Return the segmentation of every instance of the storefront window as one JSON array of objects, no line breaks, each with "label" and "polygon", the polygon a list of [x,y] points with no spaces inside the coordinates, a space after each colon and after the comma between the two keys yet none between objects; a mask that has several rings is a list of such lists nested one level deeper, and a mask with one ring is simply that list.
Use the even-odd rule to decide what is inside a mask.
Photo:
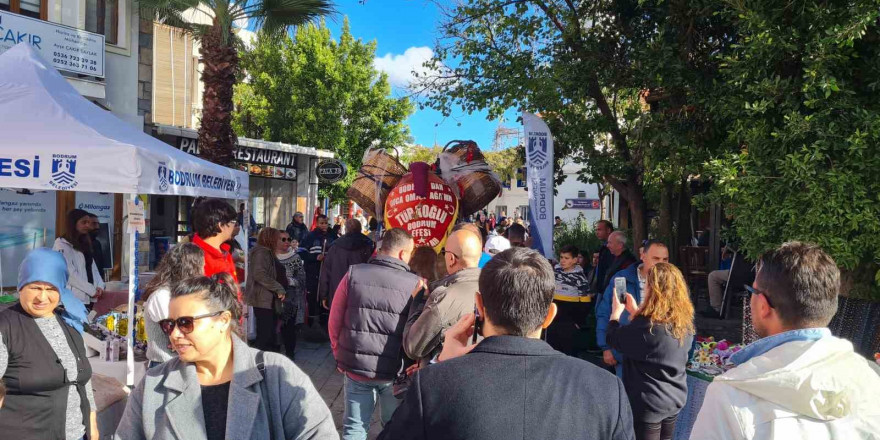
[{"label": "storefront window", "polygon": [[0,10],[4,10],[39,19],[46,19],[45,13],[43,12],[44,0],[0,0]]},{"label": "storefront window", "polygon": [[[100,34],[105,35],[107,43],[117,45],[118,35],[119,0],[86,0],[86,17],[85,30]],[[21,0],[24,1],[41,1],[39,0]]]}]

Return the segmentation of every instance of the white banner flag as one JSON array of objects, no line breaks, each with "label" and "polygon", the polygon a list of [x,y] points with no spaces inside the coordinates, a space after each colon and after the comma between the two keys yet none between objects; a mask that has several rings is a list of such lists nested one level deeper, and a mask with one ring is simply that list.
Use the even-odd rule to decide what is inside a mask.
[{"label": "white banner flag", "polygon": [[524,111],[523,116],[524,133],[526,138],[527,180],[528,184],[530,233],[532,238],[532,248],[542,252],[546,258],[555,258],[553,247],[553,227],[554,209],[553,204],[554,196],[553,192],[554,182],[554,153],[553,138],[547,125],[536,115]]}]

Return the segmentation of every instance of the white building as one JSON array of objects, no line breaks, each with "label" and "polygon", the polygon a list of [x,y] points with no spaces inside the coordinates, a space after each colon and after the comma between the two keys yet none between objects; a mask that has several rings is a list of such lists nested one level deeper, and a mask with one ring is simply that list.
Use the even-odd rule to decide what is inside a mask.
[{"label": "white building", "polygon": [[[138,9],[132,0],[0,0],[0,52],[3,52],[16,42],[16,35],[28,34],[38,37],[41,41],[30,39],[31,44],[42,46],[41,55],[51,63],[53,57],[63,58],[75,72],[80,64],[75,51],[57,51],[50,46],[52,39],[69,27],[105,36],[104,48],[88,46],[89,51],[94,51],[94,76],[63,71],[58,62],[53,62],[76,90],[89,99],[112,112],[121,119],[143,129],[144,117],[150,110],[149,101],[140,102],[142,84],[151,78],[139,78],[139,56],[141,47],[150,47],[152,42],[148,35],[143,39],[140,33]],[[46,22],[62,26],[48,26],[39,22]],[[145,76],[149,76],[149,71],[144,71]],[[11,39],[8,32],[13,32]]]},{"label": "white building", "polygon": [[[578,180],[578,173],[583,167],[568,160],[563,167],[565,178],[562,184],[555,187],[556,191],[554,198],[554,216],[558,216],[564,221],[570,221],[582,217],[591,224],[601,219],[603,205],[606,218],[613,218],[618,209],[619,201],[615,193],[600,200],[598,186],[594,184],[586,184]],[[525,174],[525,168],[522,168],[516,177],[512,178],[499,197],[492,201],[486,208],[489,213],[494,213],[497,217],[504,216],[527,219],[528,215],[528,201],[527,182]]]}]

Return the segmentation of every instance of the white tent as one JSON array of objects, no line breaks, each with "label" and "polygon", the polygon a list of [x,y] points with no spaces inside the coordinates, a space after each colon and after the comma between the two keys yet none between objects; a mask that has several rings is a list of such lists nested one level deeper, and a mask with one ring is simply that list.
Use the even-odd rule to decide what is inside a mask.
[{"label": "white tent", "polygon": [[[248,195],[248,175],[244,172],[223,167],[185,153],[150,136],[97,106],[83,97],[50,65],[26,43],[20,43],[0,56],[0,187],[50,190],[126,193],[136,205],[138,194],[202,196],[246,200]],[[129,322],[134,323],[134,298],[137,287],[136,258],[131,258],[129,269]],[[134,385],[133,351],[129,348],[127,364],[127,385]],[[138,233],[130,233],[129,250],[135,251]],[[135,325],[129,325],[128,346],[132,348],[132,331]]]},{"label": "white tent", "polygon": [[82,97],[52,66],[47,63],[28,45],[22,42],[0,56],[0,187],[138,194],[159,194],[216,197],[230,199],[246,199],[248,192],[248,175],[244,172],[220,166],[188,154],[146,134]]}]

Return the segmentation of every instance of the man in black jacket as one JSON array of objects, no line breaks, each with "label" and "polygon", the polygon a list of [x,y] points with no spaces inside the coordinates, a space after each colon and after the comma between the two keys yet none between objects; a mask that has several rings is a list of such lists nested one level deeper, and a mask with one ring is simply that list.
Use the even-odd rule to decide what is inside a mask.
[{"label": "man in black jacket", "polygon": [[333,296],[340,282],[351,266],[366,263],[370,258],[374,249],[374,243],[370,238],[362,233],[362,226],[359,220],[353,218],[347,220],[345,226],[346,234],[335,241],[327,253],[320,273],[318,287],[318,296],[324,308],[329,310],[333,300]]},{"label": "man in black jacket", "polygon": [[619,272],[627,268],[638,261],[635,256],[631,253],[627,247],[627,237],[622,231],[614,231],[609,237],[607,247],[614,258],[607,270],[601,285],[602,289],[601,292],[605,292],[613,277]]},{"label": "man in black jacket", "polygon": [[535,250],[512,248],[497,255],[482,269],[476,301],[484,340],[474,347],[466,345],[474,329],[475,315],[469,314],[446,332],[443,350],[438,358],[440,362],[416,372],[405,399],[379,438],[384,440],[411,439],[465,440],[522,439],[536,440],[575,439],[634,440],[631,409],[621,381],[609,373],[582,360],[564,355],[540,340],[541,333],[555,318],[556,306],[552,303],[555,287],[553,270],[545,258]]},{"label": "man in black jacket", "polygon": [[[328,218],[324,215],[318,215],[316,221],[317,225],[315,230],[310,233],[300,244],[304,250],[302,256],[305,263],[306,279],[306,285],[308,293],[307,302],[310,324],[317,318],[322,315],[321,308],[318,299],[318,292],[319,278],[323,262],[326,256],[326,252],[338,237],[329,227]],[[322,320],[322,325],[326,327],[326,320]]]},{"label": "man in black jacket", "polygon": [[609,236],[614,230],[613,223],[607,220],[601,220],[596,223],[595,229],[597,237],[601,242],[600,248],[594,252],[598,254],[598,259],[593,270],[594,275],[591,287],[593,292],[599,293],[603,292],[602,285],[607,273],[609,267],[613,262],[615,258],[607,246]]},{"label": "man in black jacket", "polygon": [[292,222],[286,227],[286,231],[291,238],[302,244],[304,240],[309,233],[308,227],[304,223],[304,216],[302,212],[296,212],[292,218]]}]

